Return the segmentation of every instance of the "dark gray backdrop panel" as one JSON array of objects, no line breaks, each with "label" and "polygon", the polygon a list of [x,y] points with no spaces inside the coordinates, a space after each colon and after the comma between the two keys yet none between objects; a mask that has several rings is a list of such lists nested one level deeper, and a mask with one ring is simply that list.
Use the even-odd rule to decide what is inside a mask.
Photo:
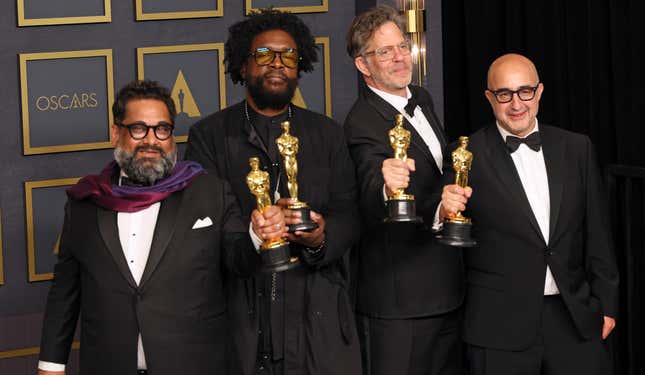
[{"label": "dark gray backdrop panel", "polygon": [[202,116],[190,117],[185,113],[180,113],[180,105],[176,104],[177,114],[175,136],[186,136],[191,125],[200,119],[220,109],[220,96],[218,60],[219,51],[213,50],[206,51],[177,52],[167,53],[153,53],[144,55],[145,78],[156,80],[171,90],[175,84],[180,68],[201,115]]},{"label": "dark gray backdrop panel", "polygon": [[[104,0],[24,0],[25,18],[46,18],[69,17],[96,16],[100,16],[104,15]],[[5,2],[10,2],[10,0],[6,0]],[[112,0],[114,3],[116,0]]]},{"label": "dark gray backdrop panel", "polygon": [[202,11],[215,10],[217,6],[217,0],[171,0],[173,1],[165,0],[142,0],[143,13],[172,12],[197,11]]},{"label": "dark gray backdrop panel", "polygon": [[[62,145],[80,143],[109,142],[109,126],[107,87],[106,65],[106,56],[94,57],[66,58],[27,61],[28,99],[29,104],[30,147]],[[92,100],[81,101],[83,94],[88,95],[95,94],[96,103]],[[62,95],[68,95],[64,100],[58,100]],[[78,101],[73,103],[75,94]],[[57,104],[62,104],[64,108],[60,108]]]}]

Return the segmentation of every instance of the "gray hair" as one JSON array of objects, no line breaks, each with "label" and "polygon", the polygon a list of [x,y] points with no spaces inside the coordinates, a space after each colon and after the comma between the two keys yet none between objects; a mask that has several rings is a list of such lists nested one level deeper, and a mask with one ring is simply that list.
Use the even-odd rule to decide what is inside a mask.
[{"label": "gray hair", "polygon": [[348,31],[346,38],[346,47],[348,55],[352,58],[357,57],[365,52],[366,46],[376,30],[384,24],[388,22],[392,22],[397,25],[399,29],[403,32],[405,31],[405,24],[401,15],[393,8],[387,5],[379,5],[368,10],[355,17]]}]

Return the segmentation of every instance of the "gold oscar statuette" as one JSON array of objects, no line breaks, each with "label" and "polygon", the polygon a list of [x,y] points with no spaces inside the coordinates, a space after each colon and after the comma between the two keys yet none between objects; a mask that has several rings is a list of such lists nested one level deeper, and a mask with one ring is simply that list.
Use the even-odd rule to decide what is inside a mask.
[{"label": "gold oscar statuette", "polygon": [[[296,267],[299,263],[299,258],[290,256],[289,242],[279,237],[264,240],[260,247],[260,254],[262,263],[260,267],[260,272],[281,272]],[[247,185],[251,193],[256,197],[257,209],[263,213],[272,205],[270,195],[270,180],[269,173],[259,169],[259,157],[253,157],[249,159],[251,170],[246,178]]]},{"label": "gold oscar statuette", "polygon": [[[403,222],[420,223],[424,222],[421,218],[416,216],[416,205],[413,195],[405,193],[403,188],[399,188],[387,199],[388,215],[383,221],[390,223],[399,223]],[[411,132],[403,127],[404,122],[404,118],[402,114],[397,114],[395,118],[395,127],[389,130],[388,135],[389,142],[394,152],[394,158],[405,162],[407,159],[407,151],[410,145],[411,139]]]},{"label": "gold oscar statuette", "polygon": [[[441,243],[452,246],[463,247],[472,247],[476,245],[476,241],[471,238],[471,232],[472,226],[471,219],[464,216],[459,212],[450,215],[444,220],[443,229],[437,237]],[[455,184],[463,188],[468,187],[468,177],[472,164],[473,158],[473,154],[467,149],[469,138],[462,135],[459,139],[460,145],[451,153],[452,165],[455,172]]]},{"label": "gold oscar statuette", "polygon": [[287,185],[290,197],[293,201],[287,208],[291,210],[300,212],[301,223],[295,224],[289,226],[289,232],[292,233],[296,231],[311,231],[319,227],[316,223],[312,221],[310,215],[311,209],[306,203],[298,200],[298,184],[297,180],[298,164],[296,156],[299,150],[299,139],[290,133],[290,121],[285,121],[280,124],[284,132],[275,140],[279,153],[282,155],[284,168],[287,176]]}]

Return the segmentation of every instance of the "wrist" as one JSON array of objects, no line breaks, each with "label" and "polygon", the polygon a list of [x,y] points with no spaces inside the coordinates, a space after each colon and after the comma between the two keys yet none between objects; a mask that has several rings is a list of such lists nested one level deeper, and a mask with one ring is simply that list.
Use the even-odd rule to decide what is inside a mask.
[{"label": "wrist", "polygon": [[323,239],[318,246],[312,247],[306,246],[304,247],[305,251],[311,255],[314,255],[319,253],[325,247],[326,243],[325,239]]}]

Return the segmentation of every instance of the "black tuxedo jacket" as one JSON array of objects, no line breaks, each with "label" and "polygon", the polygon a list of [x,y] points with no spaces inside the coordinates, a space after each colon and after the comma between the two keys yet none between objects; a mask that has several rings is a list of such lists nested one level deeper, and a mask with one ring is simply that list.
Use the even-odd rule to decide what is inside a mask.
[{"label": "black tuxedo jacket", "polygon": [[[94,375],[135,374],[137,367],[137,345],[139,331],[142,337],[148,369],[154,374],[226,374],[231,356],[231,342],[222,283],[224,267],[244,274],[257,257],[241,219],[236,201],[224,183],[212,175],[202,175],[183,191],[177,192],[162,201],[147,262],[141,281],[137,286],[128,267],[120,244],[116,212],[103,209],[88,200],[68,201],[58,261],[52,286],[49,294],[43,327],[40,360],[66,364],[79,312],[81,321],[80,373]],[[209,217],[214,225],[192,230],[195,221]]]},{"label": "black tuxedo jacket", "polygon": [[[540,326],[546,268],[548,264],[579,334],[584,338],[599,337],[602,325],[602,314],[615,317],[617,312],[618,278],[609,231],[608,213],[605,207],[606,198],[590,141],[587,137],[543,124],[539,125],[548,180],[550,203],[549,241],[545,242],[524,191],[513,161],[495,124],[471,135],[468,148],[474,156],[468,184],[474,189],[464,215],[472,218],[477,247],[464,250],[467,269],[467,288],[465,308],[464,335],[466,341],[475,345],[506,350],[523,350],[533,343]],[[445,161],[446,183],[454,183],[454,175],[450,162]]]},{"label": "black tuxedo jacket", "polygon": [[[433,222],[441,191],[441,173],[428,147],[410,123],[406,121],[404,126],[412,135],[408,156],[415,160],[416,171],[412,173],[410,185],[405,192],[415,196],[418,215],[423,217],[426,227],[420,227],[383,223],[386,213],[383,191],[384,181],[381,170],[383,159],[394,157],[388,138],[388,132],[393,126],[397,110],[371,90],[365,86],[348,115],[344,126],[350,152],[356,166],[360,190],[360,206],[364,225],[358,257],[357,294],[357,312],[374,317],[400,319],[435,315],[455,309],[461,304],[463,297],[463,272],[461,250],[443,246],[437,243],[432,232],[427,229]],[[424,98],[430,104],[422,106],[422,110],[442,146],[446,145],[445,135],[432,107],[430,95],[421,87],[409,86],[412,93]]]}]

